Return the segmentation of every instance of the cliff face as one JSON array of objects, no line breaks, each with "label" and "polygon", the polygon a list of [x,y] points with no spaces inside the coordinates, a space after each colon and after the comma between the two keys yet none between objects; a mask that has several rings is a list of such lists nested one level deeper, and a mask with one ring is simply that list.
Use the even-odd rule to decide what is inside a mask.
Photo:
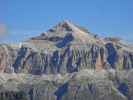
[{"label": "cliff face", "polygon": [[133,77],[132,79],[133,71],[133,47],[123,43],[119,39],[115,38],[101,38],[96,35],[89,32],[85,29],[79,26],[75,25],[68,21],[65,21],[60,23],[46,32],[37,37],[33,37],[24,42],[17,45],[1,44],[0,47],[0,100],[133,100]]},{"label": "cliff face", "polygon": [[99,70],[104,69],[111,69],[109,68],[118,69],[132,69],[133,67],[133,53],[132,48],[128,47],[128,46],[123,44],[118,40],[115,38],[106,38],[104,39],[97,36],[89,32],[82,28],[71,23],[67,21],[65,21],[60,23],[46,32],[47,33],[43,33],[39,36],[29,39],[25,42],[20,45],[20,48],[15,49],[7,45],[1,45],[0,48],[0,71],[3,72],[11,72],[20,73],[20,72],[36,74],[55,74],[60,73],[62,74],[76,72],[82,69],[95,69]]}]

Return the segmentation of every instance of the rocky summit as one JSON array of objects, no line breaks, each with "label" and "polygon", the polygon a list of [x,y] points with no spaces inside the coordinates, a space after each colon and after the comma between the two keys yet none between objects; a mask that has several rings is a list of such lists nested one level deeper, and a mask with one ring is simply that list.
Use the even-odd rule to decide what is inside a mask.
[{"label": "rocky summit", "polygon": [[30,38],[18,44],[0,44],[0,100],[133,100],[133,47],[124,42],[120,39],[115,37],[101,37],[95,34],[90,32],[86,29],[78,25],[74,24],[70,21],[66,20],[61,22],[47,31],[42,33],[38,36]]}]

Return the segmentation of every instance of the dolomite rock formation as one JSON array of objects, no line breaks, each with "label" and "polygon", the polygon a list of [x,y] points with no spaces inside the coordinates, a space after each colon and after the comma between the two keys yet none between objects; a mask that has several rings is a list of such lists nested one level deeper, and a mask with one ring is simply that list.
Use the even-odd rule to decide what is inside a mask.
[{"label": "dolomite rock formation", "polygon": [[104,69],[112,69],[110,68],[122,70],[123,69],[132,69],[133,67],[133,49],[127,45],[122,44],[118,39],[114,38],[106,38],[104,39],[95,35],[76,25],[75,25],[68,21],[63,21],[57,25],[46,32],[41,34],[40,36],[34,37],[24,42],[20,47],[15,49],[6,45],[1,45],[0,48],[0,71],[3,72],[11,72],[20,73],[20,72],[36,74],[55,74],[60,73],[62,74],[76,72],[80,70],[85,68],[88,69],[95,69],[99,70]]},{"label": "dolomite rock formation", "polygon": [[85,29],[77,25],[73,24],[69,21],[63,21],[47,31],[38,36],[30,38],[23,42],[18,45],[0,44],[0,100],[133,100],[132,93],[133,95],[133,84],[132,80],[133,70],[133,47],[125,44],[121,42],[118,38],[103,38],[89,32]]}]

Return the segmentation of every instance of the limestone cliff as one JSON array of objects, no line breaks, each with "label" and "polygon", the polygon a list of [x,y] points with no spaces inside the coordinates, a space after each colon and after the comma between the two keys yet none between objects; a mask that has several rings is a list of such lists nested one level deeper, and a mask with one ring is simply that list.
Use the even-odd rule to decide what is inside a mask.
[{"label": "limestone cliff", "polygon": [[63,21],[39,36],[28,39],[15,49],[11,46],[7,45],[4,45],[4,44],[0,46],[0,71],[3,72],[11,72],[20,73],[20,72],[36,74],[55,74],[60,73],[62,74],[76,72],[82,69],[95,69],[99,70],[104,69],[111,69],[111,68],[120,70],[127,69],[127,70],[133,68],[133,51],[132,47],[129,46],[121,43],[119,39],[115,38],[102,38],[85,30],[77,25],[72,24],[70,21]]},{"label": "limestone cliff", "polygon": [[122,42],[120,39],[111,37],[107,38],[103,38],[96,35],[77,25],[73,24],[69,21],[63,21],[47,31],[38,36],[30,38],[23,42],[18,45],[14,44],[0,44],[0,100],[133,100],[133,47]]}]

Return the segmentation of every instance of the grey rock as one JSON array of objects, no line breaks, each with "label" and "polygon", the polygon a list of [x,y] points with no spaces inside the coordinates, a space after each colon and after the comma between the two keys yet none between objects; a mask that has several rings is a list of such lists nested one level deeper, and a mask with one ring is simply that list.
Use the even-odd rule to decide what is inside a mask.
[{"label": "grey rock", "polygon": [[[114,75],[110,77],[111,72],[113,75],[112,71],[108,71],[104,70],[98,72],[94,70],[90,70],[86,69],[87,70],[82,70],[79,72],[63,75],[60,77],[58,77],[54,75],[45,75],[39,76],[27,74],[1,74],[0,77],[1,79],[6,77],[7,78],[4,83],[0,83],[1,88],[0,93],[0,100],[18,100],[18,98],[21,100],[70,100],[119,100],[132,100],[133,86],[131,80],[133,72],[133,70],[129,71],[115,71]],[[128,91],[125,90],[127,89],[119,89],[121,83],[125,83],[128,87]],[[116,77],[118,78],[120,83],[115,84]]]},{"label": "grey rock", "polygon": [[133,65],[133,48],[130,46],[122,42],[117,38],[103,38],[89,32],[85,29],[68,21],[63,21],[54,27],[50,29],[46,32],[36,37],[33,37],[23,42],[18,45],[4,44],[0,44],[0,100],[133,100]]}]

